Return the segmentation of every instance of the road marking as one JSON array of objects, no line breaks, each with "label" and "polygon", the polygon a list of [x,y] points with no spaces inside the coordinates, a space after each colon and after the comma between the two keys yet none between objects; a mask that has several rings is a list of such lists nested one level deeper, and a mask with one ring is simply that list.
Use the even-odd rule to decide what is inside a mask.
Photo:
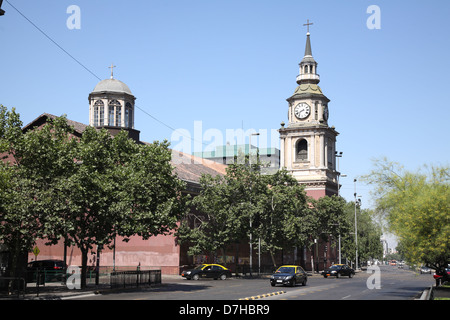
[{"label": "road marking", "polygon": [[340,298],[342,299],[346,299],[352,296],[350,295]]},{"label": "road marking", "polygon": [[284,291],[280,291],[276,292],[270,293],[254,296],[238,299],[241,300],[254,300],[258,299],[272,296],[277,295],[283,294],[287,292]]}]

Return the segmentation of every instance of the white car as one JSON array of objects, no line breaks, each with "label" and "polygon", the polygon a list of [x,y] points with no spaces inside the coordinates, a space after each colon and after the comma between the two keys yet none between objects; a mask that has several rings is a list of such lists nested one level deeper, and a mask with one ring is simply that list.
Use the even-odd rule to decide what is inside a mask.
[{"label": "white car", "polygon": [[431,269],[425,266],[421,266],[423,267],[420,267],[420,273],[422,274],[427,273],[431,274]]}]

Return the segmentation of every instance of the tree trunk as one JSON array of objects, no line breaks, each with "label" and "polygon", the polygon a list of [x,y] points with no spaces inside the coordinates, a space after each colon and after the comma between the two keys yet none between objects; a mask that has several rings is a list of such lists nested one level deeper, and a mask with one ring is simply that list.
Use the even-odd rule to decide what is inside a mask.
[{"label": "tree trunk", "polygon": [[81,289],[85,289],[86,287],[87,270],[88,254],[88,249],[86,248],[80,248],[82,255],[82,259],[81,278]]},{"label": "tree trunk", "polygon": [[274,254],[272,250],[270,250],[270,253],[273,265],[275,268],[277,266],[276,263]]}]

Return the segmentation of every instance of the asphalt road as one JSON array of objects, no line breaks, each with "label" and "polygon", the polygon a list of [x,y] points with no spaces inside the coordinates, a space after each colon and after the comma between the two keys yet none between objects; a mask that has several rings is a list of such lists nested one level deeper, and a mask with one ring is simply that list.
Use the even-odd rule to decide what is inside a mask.
[{"label": "asphalt road", "polygon": [[[98,295],[80,298],[79,300],[192,300],[200,301],[211,300],[236,300],[253,297],[259,301],[276,300],[411,300],[418,297],[423,290],[433,285],[434,281],[430,274],[417,274],[413,271],[400,269],[392,266],[380,266],[380,273],[369,273],[362,271],[352,278],[344,277],[339,279],[333,278],[324,278],[317,275],[309,277],[306,286],[287,287],[281,286],[271,287],[268,279],[252,279],[232,278],[224,281],[207,279],[197,281],[184,279],[180,277],[174,277],[164,280],[162,285],[156,287],[124,292],[111,292]],[[276,292],[283,294],[269,295]]]}]

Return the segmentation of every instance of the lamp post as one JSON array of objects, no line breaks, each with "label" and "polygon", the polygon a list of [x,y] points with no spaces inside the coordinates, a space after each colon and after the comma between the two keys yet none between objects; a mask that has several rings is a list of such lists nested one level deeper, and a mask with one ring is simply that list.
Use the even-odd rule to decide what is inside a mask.
[{"label": "lamp post", "polygon": [[[357,199],[356,186],[357,179],[355,177],[354,182],[354,189],[355,207],[355,247],[356,251],[355,262],[356,264],[355,269],[359,268],[358,267],[358,244],[357,237],[358,239],[357,232],[357,203],[361,204],[361,200],[359,199]],[[360,195],[359,197],[361,197]]]},{"label": "lamp post", "polygon": [[[252,218],[250,215],[250,223],[249,248],[250,251],[249,256],[250,274],[251,276],[252,272],[253,263],[252,254]],[[258,136],[261,134],[259,133],[251,133],[249,137],[249,164],[250,162],[250,158],[251,158],[250,154],[251,150],[251,140],[252,136]],[[260,246],[259,248],[259,265],[260,263]],[[260,240],[259,242],[259,247],[260,245]],[[260,264],[259,267],[260,269]]]},{"label": "lamp post", "polygon": [[[341,152],[335,151],[335,155],[337,159],[337,192],[338,198],[340,195],[340,185],[339,180],[341,173],[340,175],[339,168],[339,158],[343,156],[343,152]],[[341,264],[341,235],[339,231],[338,245],[339,249],[339,264]],[[346,175],[341,175],[344,177],[346,177]]]}]

